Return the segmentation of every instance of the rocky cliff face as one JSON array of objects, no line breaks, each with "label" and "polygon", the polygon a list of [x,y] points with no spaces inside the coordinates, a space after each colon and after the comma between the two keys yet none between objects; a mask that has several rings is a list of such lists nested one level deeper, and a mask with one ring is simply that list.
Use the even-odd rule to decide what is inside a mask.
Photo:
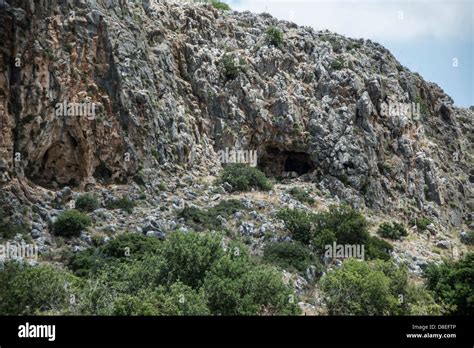
[{"label": "rocky cliff face", "polygon": [[[446,228],[467,223],[472,206],[472,157],[473,111],[454,107],[451,99],[441,88],[403,67],[386,48],[369,40],[353,40],[326,31],[319,32],[262,14],[222,12],[209,5],[165,1],[83,0],[70,1],[46,0],[12,0],[0,5],[0,168],[2,172],[2,203],[7,211],[17,212],[20,205],[39,204],[55,191],[67,186],[79,189],[137,182],[150,186],[185,175],[198,177],[216,173],[220,166],[216,152],[229,146],[258,151],[258,167],[274,178],[288,177],[314,184],[356,207],[401,214],[408,218],[413,214],[429,215]],[[58,103],[94,103],[95,117],[71,117],[57,114]],[[268,43],[265,32],[271,25],[283,31],[283,44],[279,47]]]}]

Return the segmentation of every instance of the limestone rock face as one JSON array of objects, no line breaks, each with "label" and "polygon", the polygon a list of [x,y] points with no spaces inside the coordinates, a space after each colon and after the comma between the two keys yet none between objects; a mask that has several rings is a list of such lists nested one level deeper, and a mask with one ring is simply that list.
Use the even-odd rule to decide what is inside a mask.
[{"label": "limestone rock face", "polygon": [[[229,146],[257,151],[259,167],[271,176],[304,176],[353,204],[388,211],[395,209],[415,210],[436,216],[447,225],[459,225],[469,210],[470,185],[468,164],[472,159],[473,110],[457,108],[441,88],[401,66],[387,49],[369,40],[353,40],[325,31],[318,32],[264,15],[219,11],[208,5],[163,1],[96,0],[92,1],[10,0],[0,7],[0,168],[4,185],[15,176],[30,185],[58,189],[69,186],[131,182],[143,170],[152,170],[158,174],[190,172],[206,174],[218,164],[217,152]],[[277,26],[284,33],[284,44],[279,49],[267,43],[265,32],[269,26]],[[58,111],[59,105],[93,104],[94,114],[65,114]],[[237,73],[230,79],[222,60],[230,55],[237,66]]]}]

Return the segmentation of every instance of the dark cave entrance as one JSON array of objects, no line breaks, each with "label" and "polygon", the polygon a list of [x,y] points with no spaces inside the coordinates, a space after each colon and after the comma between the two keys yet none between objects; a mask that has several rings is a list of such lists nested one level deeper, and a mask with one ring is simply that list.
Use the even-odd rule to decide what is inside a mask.
[{"label": "dark cave entrance", "polygon": [[282,150],[274,147],[270,147],[265,149],[263,153],[259,157],[258,167],[268,176],[279,178],[299,176],[310,173],[316,169],[316,166],[307,153],[294,151]]},{"label": "dark cave entrance", "polygon": [[307,154],[303,153],[294,152],[290,152],[287,157],[284,164],[285,172],[296,172],[300,176],[310,172],[313,169],[312,162]]}]

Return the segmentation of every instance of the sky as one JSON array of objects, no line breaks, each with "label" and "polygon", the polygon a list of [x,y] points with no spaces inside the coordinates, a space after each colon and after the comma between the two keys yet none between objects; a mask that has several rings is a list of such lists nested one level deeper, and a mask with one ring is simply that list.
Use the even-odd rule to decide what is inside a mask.
[{"label": "sky", "polygon": [[299,25],[307,25],[319,30],[326,29],[348,37],[370,39],[383,45],[391,51],[401,64],[422,75],[425,80],[437,83],[446,93],[452,97],[456,106],[468,107],[474,104],[474,0],[225,0],[234,10],[241,11],[249,10],[256,13],[267,12],[277,18],[291,21]]}]

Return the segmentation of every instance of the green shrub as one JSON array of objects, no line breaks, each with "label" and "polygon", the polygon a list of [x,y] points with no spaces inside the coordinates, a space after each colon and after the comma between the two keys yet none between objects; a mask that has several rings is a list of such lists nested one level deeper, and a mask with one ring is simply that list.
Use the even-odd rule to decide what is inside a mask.
[{"label": "green shrub", "polygon": [[0,207],[0,240],[5,239],[3,240],[8,240],[14,238],[16,234],[20,234],[25,235],[28,233],[28,230],[24,223],[20,222],[12,222],[10,218],[7,218],[5,212]]},{"label": "green shrub", "polygon": [[55,234],[59,236],[68,237],[72,237],[79,236],[82,230],[88,227],[91,223],[91,219],[86,215],[76,210],[69,210],[60,214],[57,218],[53,225],[53,229]]},{"label": "green shrub", "polygon": [[446,261],[439,265],[433,264],[429,265],[425,272],[426,282],[427,288],[434,292],[434,297],[437,303],[443,303],[448,309],[448,313],[455,315],[472,315],[474,312],[474,253],[469,253],[463,259],[456,262]]},{"label": "green shrub", "polygon": [[266,41],[270,44],[276,47],[281,48],[283,45],[283,33],[279,28],[272,26],[271,26],[267,28],[266,33]]},{"label": "green shrub", "polygon": [[210,229],[218,230],[221,229],[221,222],[217,217],[227,218],[234,214],[238,211],[247,210],[247,209],[243,204],[236,200],[226,200],[228,201],[223,201],[206,211],[195,207],[186,207],[178,213],[178,217],[183,219],[194,228],[199,230]]},{"label": "green shrub", "polygon": [[245,63],[243,59],[238,59],[235,54],[224,54],[220,60],[219,62],[219,66],[220,66],[223,72],[223,74],[227,80],[232,80],[238,77],[238,76],[243,69]]},{"label": "green shrub", "polygon": [[164,242],[162,255],[166,261],[166,271],[168,283],[173,283],[179,281],[194,288],[200,286],[204,279],[205,275],[216,261],[224,255],[224,251],[219,238],[207,235],[200,235],[193,233],[183,234],[185,233],[174,233]]},{"label": "green shrub", "polygon": [[260,314],[289,315],[299,314],[300,310],[289,287],[284,284],[280,273],[274,269],[265,265],[253,265],[246,254],[235,256],[227,254],[216,262],[209,271],[204,281],[203,288],[207,295],[211,312],[215,315],[256,315]]},{"label": "green shrub", "polygon": [[339,206],[331,206],[327,212],[323,212],[316,215],[314,221],[315,235],[318,235],[321,231],[326,229],[332,231],[336,237],[337,244],[364,244],[369,240],[368,224],[364,216],[359,212],[346,205],[341,205]]},{"label": "green shrub", "polygon": [[252,189],[257,189],[265,191],[271,190],[272,186],[270,182],[261,171],[256,168],[250,167],[243,164],[231,164],[226,166],[221,176],[221,181],[222,183],[226,182],[232,185],[233,191],[240,191],[242,192],[249,191]]},{"label": "green shrub", "polygon": [[461,241],[465,244],[468,245],[474,245],[474,230],[469,230],[471,231],[466,232],[466,236],[463,237]]},{"label": "green shrub", "polygon": [[138,259],[142,259],[150,255],[159,254],[162,243],[159,239],[134,233],[128,233],[120,235],[104,244],[97,247],[83,250],[73,254],[68,259],[67,266],[76,276],[84,277],[97,272],[97,270],[104,267],[106,262],[121,260]]},{"label": "green shrub", "polygon": [[303,203],[309,203],[307,204],[313,205],[315,201],[307,192],[302,189],[298,188],[292,188],[289,192],[294,198]]},{"label": "green shrub", "polygon": [[441,304],[436,302],[434,298],[432,293],[426,287],[422,285],[408,284],[405,295],[403,299],[404,309],[404,315],[424,316],[433,315],[442,315],[446,314],[446,308]]},{"label": "green shrub", "polygon": [[391,224],[389,223],[382,223],[379,227],[378,231],[377,232],[381,237],[396,240],[401,238],[407,236],[407,232],[404,226],[403,225],[396,222],[392,222]]},{"label": "green shrub", "polygon": [[330,65],[333,70],[341,70],[344,66],[344,61],[341,59],[334,59],[331,63]]},{"label": "green shrub", "polygon": [[[392,263],[384,265],[384,261],[378,261],[369,263],[353,259],[349,259],[344,261],[341,267],[328,272],[321,280],[321,289],[330,315],[389,315],[400,314],[399,295],[403,295],[404,289],[406,285],[406,272],[398,270]],[[397,285],[403,282],[402,289]]]},{"label": "green shrub", "polygon": [[211,5],[215,8],[219,10],[227,11],[231,10],[231,8],[227,3],[217,0],[211,0]]},{"label": "green shrub", "polygon": [[75,208],[81,211],[86,212],[91,212],[99,208],[100,206],[99,202],[95,196],[91,194],[86,194],[79,196],[76,200],[75,204]]},{"label": "green shrub", "polygon": [[277,215],[278,218],[284,221],[285,227],[289,230],[291,234],[293,239],[307,245],[313,239],[312,220],[313,216],[309,213],[300,210],[292,209],[283,209],[278,212]]},{"label": "green shrub", "polygon": [[267,244],[264,248],[264,252],[263,259],[264,261],[287,270],[295,270],[303,273],[315,260],[310,251],[309,248],[299,243],[278,242],[280,243],[275,243]]},{"label": "green shrub", "polygon": [[365,245],[365,254],[368,259],[380,259],[386,261],[390,259],[390,253],[393,249],[391,244],[383,240],[376,237],[370,236],[368,240]]},{"label": "green shrub", "polygon": [[325,254],[326,246],[329,245],[333,245],[334,242],[337,242],[337,238],[335,234],[332,230],[326,229],[322,229],[324,230],[317,231],[313,239],[313,244],[317,252],[321,255]]},{"label": "green shrub", "polygon": [[410,223],[415,226],[416,226],[419,231],[423,231],[426,230],[427,226],[431,224],[433,224],[433,222],[431,219],[425,218],[420,218],[412,220],[411,219]]},{"label": "green shrub", "polygon": [[123,198],[116,199],[109,202],[108,201],[107,208],[110,209],[120,209],[130,214],[133,212],[133,208],[135,207],[135,202],[129,198],[127,197],[121,197]]},{"label": "green shrub", "polygon": [[[35,315],[69,306],[70,294],[74,293],[80,281],[72,275],[50,266],[43,265],[34,267],[26,264],[19,264],[15,262],[8,262],[0,266],[0,315]],[[66,289],[65,285],[69,285],[70,289]]]}]

